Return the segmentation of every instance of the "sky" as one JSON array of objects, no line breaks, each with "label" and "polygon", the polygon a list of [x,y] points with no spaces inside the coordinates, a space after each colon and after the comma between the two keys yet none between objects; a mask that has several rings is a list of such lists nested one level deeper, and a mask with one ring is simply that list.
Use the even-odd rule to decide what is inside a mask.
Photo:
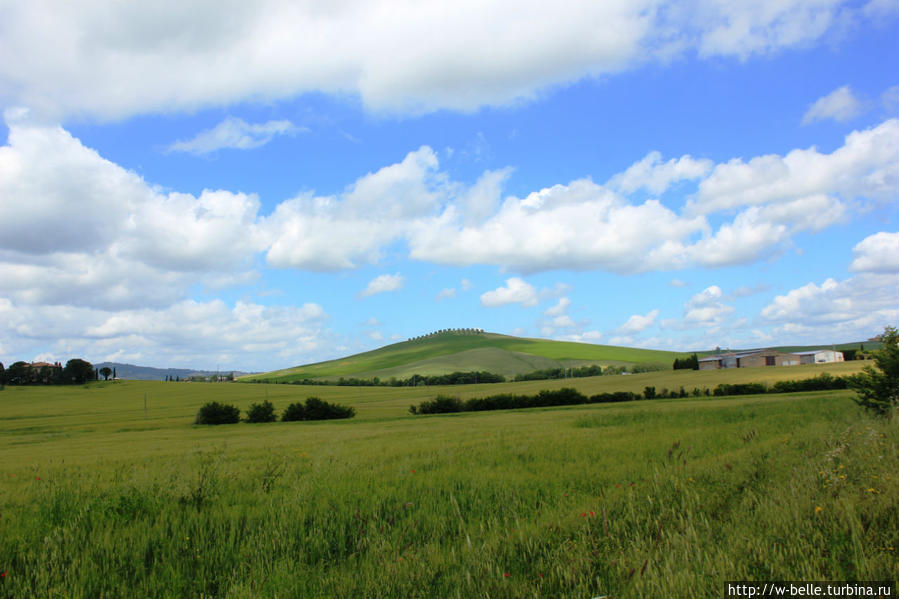
[{"label": "sky", "polygon": [[679,351],[841,343],[868,339],[899,322],[899,5],[895,0],[555,0],[457,0],[451,3],[410,0],[128,2],[10,0],[0,10],[0,362],[82,359],[161,367],[261,371],[338,358],[440,329],[473,327],[510,335]]}]

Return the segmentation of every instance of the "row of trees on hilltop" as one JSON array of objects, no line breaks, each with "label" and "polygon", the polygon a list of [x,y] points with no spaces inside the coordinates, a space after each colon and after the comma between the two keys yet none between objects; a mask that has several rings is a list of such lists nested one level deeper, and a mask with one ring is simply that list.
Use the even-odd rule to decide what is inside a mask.
[{"label": "row of trees on hilltop", "polygon": [[65,366],[58,362],[52,364],[48,363],[30,363],[22,361],[13,362],[7,369],[0,362],[0,385],[51,385],[84,384],[85,382],[99,380],[101,375],[107,380],[110,375],[114,376],[115,371],[105,367],[98,370],[91,363],[79,358],[68,360]]},{"label": "row of trees on hilltop", "polygon": [[411,341],[428,338],[447,333],[462,334],[483,334],[485,330],[477,328],[459,328],[455,329],[442,329],[423,335],[407,339]]}]

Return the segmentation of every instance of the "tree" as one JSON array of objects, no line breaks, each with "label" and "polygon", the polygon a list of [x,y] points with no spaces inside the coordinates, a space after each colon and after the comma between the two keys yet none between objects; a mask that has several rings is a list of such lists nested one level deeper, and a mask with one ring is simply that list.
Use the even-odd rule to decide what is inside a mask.
[{"label": "tree", "polygon": [[262,423],[275,422],[277,419],[275,412],[274,406],[270,401],[266,400],[260,404],[251,404],[251,405],[247,413],[247,422],[254,423]]},{"label": "tree", "polygon": [[866,366],[861,373],[850,378],[849,385],[857,394],[856,403],[882,416],[890,416],[893,409],[899,406],[899,330],[891,326],[887,326],[881,336],[882,350],[872,351],[875,367]]},{"label": "tree", "polygon": [[68,361],[63,371],[62,382],[65,383],[82,384],[90,380],[93,380],[95,375],[94,369],[92,364],[84,360],[75,358]]},{"label": "tree", "polygon": [[203,405],[198,412],[195,420],[195,424],[213,425],[238,423],[240,419],[240,411],[237,407],[227,404],[222,404],[214,401]]},{"label": "tree", "polygon": [[30,383],[29,374],[29,364],[23,361],[18,361],[13,363],[12,363],[6,372],[5,377],[7,384],[14,385],[22,385]]},{"label": "tree", "polygon": [[108,367],[103,367],[99,369],[99,374],[103,376],[105,381],[108,381],[109,377],[112,373],[112,370]]}]

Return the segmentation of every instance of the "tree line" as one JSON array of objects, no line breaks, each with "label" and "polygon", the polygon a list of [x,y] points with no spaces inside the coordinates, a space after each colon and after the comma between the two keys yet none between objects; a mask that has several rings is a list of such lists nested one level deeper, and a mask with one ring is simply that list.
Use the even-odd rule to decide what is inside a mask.
[{"label": "tree line", "polygon": [[56,385],[83,384],[87,382],[99,380],[102,375],[106,381],[111,374],[115,378],[115,370],[107,367],[97,369],[88,361],[79,358],[75,358],[68,361],[64,366],[59,362],[51,364],[47,363],[30,363],[22,361],[13,362],[7,369],[0,362],[0,385]]},{"label": "tree line", "polygon": [[[378,386],[401,387],[480,384],[487,383],[502,383],[508,380],[504,375],[483,371],[459,371],[441,375],[428,375],[414,374],[406,378],[391,377],[387,380],[376,377],[369,378],[341,377],[337,380],[320,380],[308,378],[289,381],[266,379],[255,379],[247,382],[274,384],[345,386]],[[640,364],[629,367],[612,365],[604,367],[595,364],[581,367],[540,369],[527,373],[515,375],[511,380],[515,382],[539,380],[547,380],[577,378],[628,373],[637,373],[664,370],[664,366],[653,364]]]},{"label": "tree line", "polygon": [[434,399],[410,406],[410,414],[427,414],[514,409],[616,402],[708,396],[730,396],[754,394],[781,393],[843,389],[852,387],[859,375],[837,376],[823,373],[815,377],[799,380],[779,381],[770,386],[762,383],[720,384],[713,389],[706,388],[702,389],[696,388],[689,392],[682,386],[679,390],[657,389],[653,386],[646,386],[642,393],[622,391],[596,394],[589,397],[572,388],[564,388],[557,390],[543,390],[535,395],[513,394],[507,393],[463,400],[453,396],[439,395]]}]

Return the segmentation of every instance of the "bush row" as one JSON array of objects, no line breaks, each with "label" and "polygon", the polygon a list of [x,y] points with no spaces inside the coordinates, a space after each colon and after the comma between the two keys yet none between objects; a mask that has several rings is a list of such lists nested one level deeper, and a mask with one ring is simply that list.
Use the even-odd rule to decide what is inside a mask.
[{"label": "bush row", "polygon": [[630,392],[621,392],[597,394],[589,397],[572,388],[564,388],[556,390],[542,390],[536,395],[499,394],[481,398],[474,398],[463,401],[457,397],[440,395],[433,400],[423,402],[416,406],[410,406],[410,414],[424,414],[445,413],[469,411],[483,411],[587,404],[629,401],[641,399],[640,395]]},{"label": "bush row", "polygon": [[[315,397],[310,397],[304,402],[295,402],[286,407],[281,416],[280,421],[302,421],[352,418],[355,414],[354,408],[337,404],[332,404]],[[239,423],[240,419],[240,410],[235,406],[212,401],[202,406],[198,412],[194,423],[211,425]],[[267,400],[259,404],[252,404],[247,412],[246,422],[257,423],[274,422],[278,419],[276,415],[274,405]]]},{"label": "bush row", "polygon": [[289,381],[278,381],[267,379],[257,379],[248,382],[277,384],[347,386],[380,386],[403,387],[425,385],[429,386],[446,385],[457,385],[506,382],[505,376],[487,371],[458,371],[442,375],[426,375],[414,374],[408,378],[400,379],[393,377],[383,380],[378,377],[366,379],[351,377],[340,377],[337,381],[329,380],[322,380],[304,379]]},{"label": "bush row", "polygon": [[497,410],[604,403],[628,401],[706,396],[724,396],[845,389],[851,377],[834,377],[826,372],[809,379],[778,382],[769,387],[763,383],[719,384],[714,390],[694,388],[689,394],[682,386],[679,391],[664,389],[657,391],[655,387],[646,386],[642,394],[630,392],[600,393],[589,397],[571,388],[564,388],[557,390],[542,390],[536,395],[499,394],[480,398],[472,398],[464,401],[454,396],[438,395],[435,399],[410,406],[410,414],[425,414]]}]

